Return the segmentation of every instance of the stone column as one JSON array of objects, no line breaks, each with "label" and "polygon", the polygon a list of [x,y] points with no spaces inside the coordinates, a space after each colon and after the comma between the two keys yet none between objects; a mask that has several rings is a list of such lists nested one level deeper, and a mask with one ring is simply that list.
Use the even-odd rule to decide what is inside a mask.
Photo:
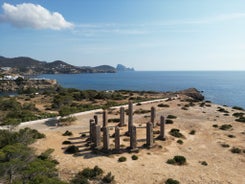
[{"label": "stone column", "polygon": [[103,149],[105,150],[109,150],[109,127],[104,127],[103,130]]},{"label": "stone column", "polygon": [[117,125],[115,128],[115,148],[116,152],[120,152],[120,129]]},{"label": "stone column", "polygon": [[90,139],[88,140],[92,143],[94,140],[94,133],[93,135],[94,131],[94,126],[95,124],[93,119],[91,119],[90,122],[89,137]]},{"label": "stone column", "polygon": [[94,139],[95,137],[94,143],[94,147],[97,148],[100,146],[101,142],[101,137],[100,133],[101,135],[100,131],[101,133],[101,129],[100,125],[95,125],[94,128],[95,126],[94,133]]},{"label": "stone column", "polygon": [[161,116],[160,119],[160,132],[159,139],[164,140],[165,140],[165,120],[164,116]]},{"label": "stone column", "polygon": [[151,107],[151,121],[153,125],[154,128],[155,124],[156,111],[155,107]]},{"label": "stone column", "polygon": [[94,115],[94,121],[97,126],[98,123],[98,116],[96,115]]},{"label": "stone column", "polygon": [[128,130],[129,136],[131,132],[130,133],[131,130],[132,125],[133,127],[133,105],[132,101],[129,101],[128,108]]},{"label": "stone column", "polygon": [[136,126],[131,126],[130,137],[130,149],[135,150],[137,147],[137,137],[136,130]]},{"label": "stone column", "polygon": [[107,117],[107,111],[105,109],[103,112],[103,128],[106,127],[107,127],[108,120]]},{"label": "stone column", "polygon": [[153,146],[153,124],[150,122],[147,123],[146,132],[146,146],[149,148]]},{"label": "stone column", "polygon": [[125,112],[124,107],[120,107],[120,121],[119,125],[120,127],[125,126]]}]

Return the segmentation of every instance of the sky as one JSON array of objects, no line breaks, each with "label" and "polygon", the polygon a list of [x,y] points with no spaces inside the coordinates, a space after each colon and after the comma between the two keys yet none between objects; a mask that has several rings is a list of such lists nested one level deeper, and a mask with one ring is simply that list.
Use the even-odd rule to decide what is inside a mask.
[{"label": "sky", "polygon": [[245,0],[239,0],[156,0],[43,0],[0,0],[0,55],[6,57],[27,56],[42,61],[52,62],[58,59],[77,66],[96,66],[105,64],[115,67],[118,63],[134,68],[139,71],[152,71],[227,70],[245,70]]}]

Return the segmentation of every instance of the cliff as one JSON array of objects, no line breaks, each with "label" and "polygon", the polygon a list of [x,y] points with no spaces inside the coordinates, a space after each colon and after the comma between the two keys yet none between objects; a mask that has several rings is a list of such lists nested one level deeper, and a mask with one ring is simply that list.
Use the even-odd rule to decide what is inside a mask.
[{"label": "cliff", "polygon": [[59,86],[56,80],[46,79],[31,79],[27,80],[0,80],[0,92],[9,92],[22,91],[30,89],[39,90],[44,90],[57,88]]},{"label": "cliff", "polygon": [[130,68],[125,66],[121,64],[118,64],[116,68],[116,69],[118,72],[127,71],[135,71],[134,68]]}]

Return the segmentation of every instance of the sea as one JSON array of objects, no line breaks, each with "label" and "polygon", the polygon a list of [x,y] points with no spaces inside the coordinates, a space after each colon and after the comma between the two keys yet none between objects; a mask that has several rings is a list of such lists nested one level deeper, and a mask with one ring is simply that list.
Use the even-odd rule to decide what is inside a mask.
[{"label": "sea", "polygon": [[133,72],[104,73],[93,73],[71,74],[48,74],[37,76],[40,78],[56,79],[61,86],[67,88],[75,88],[83,90],[121,90],[154,91],[164,92],[169,91],[177,91],[189,88],[195,88],[203,93],[205,99],[221,105],[234,106],[238,106],[245,109],[245,71],[137,71]]}]

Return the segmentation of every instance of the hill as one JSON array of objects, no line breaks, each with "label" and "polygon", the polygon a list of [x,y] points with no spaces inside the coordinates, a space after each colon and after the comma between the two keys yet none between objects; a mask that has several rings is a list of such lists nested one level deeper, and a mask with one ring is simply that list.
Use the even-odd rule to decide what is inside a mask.
[{"label": "hill", "polygon": [[116,69],[118,72],[127,71],[135,71],[134,68],[130,68],[125,66],[121,64],[118,64],[116,68]]},{"label": "hill", "polygon": [[86,73],[113,73],[117,71],[114,67],[106,65],[103,65],[95,67],[91,67],[87,66],[81,67],[75,66],[59,60],[51,62],[41,61],[36,60],[28,57],[22,57],[8,58],[1,56],[0,57],[0,67],[3,68],[9,67],[8,72],[6,70],[5,73],[16,73],[24,75],[48,74],[65,74]]}]

